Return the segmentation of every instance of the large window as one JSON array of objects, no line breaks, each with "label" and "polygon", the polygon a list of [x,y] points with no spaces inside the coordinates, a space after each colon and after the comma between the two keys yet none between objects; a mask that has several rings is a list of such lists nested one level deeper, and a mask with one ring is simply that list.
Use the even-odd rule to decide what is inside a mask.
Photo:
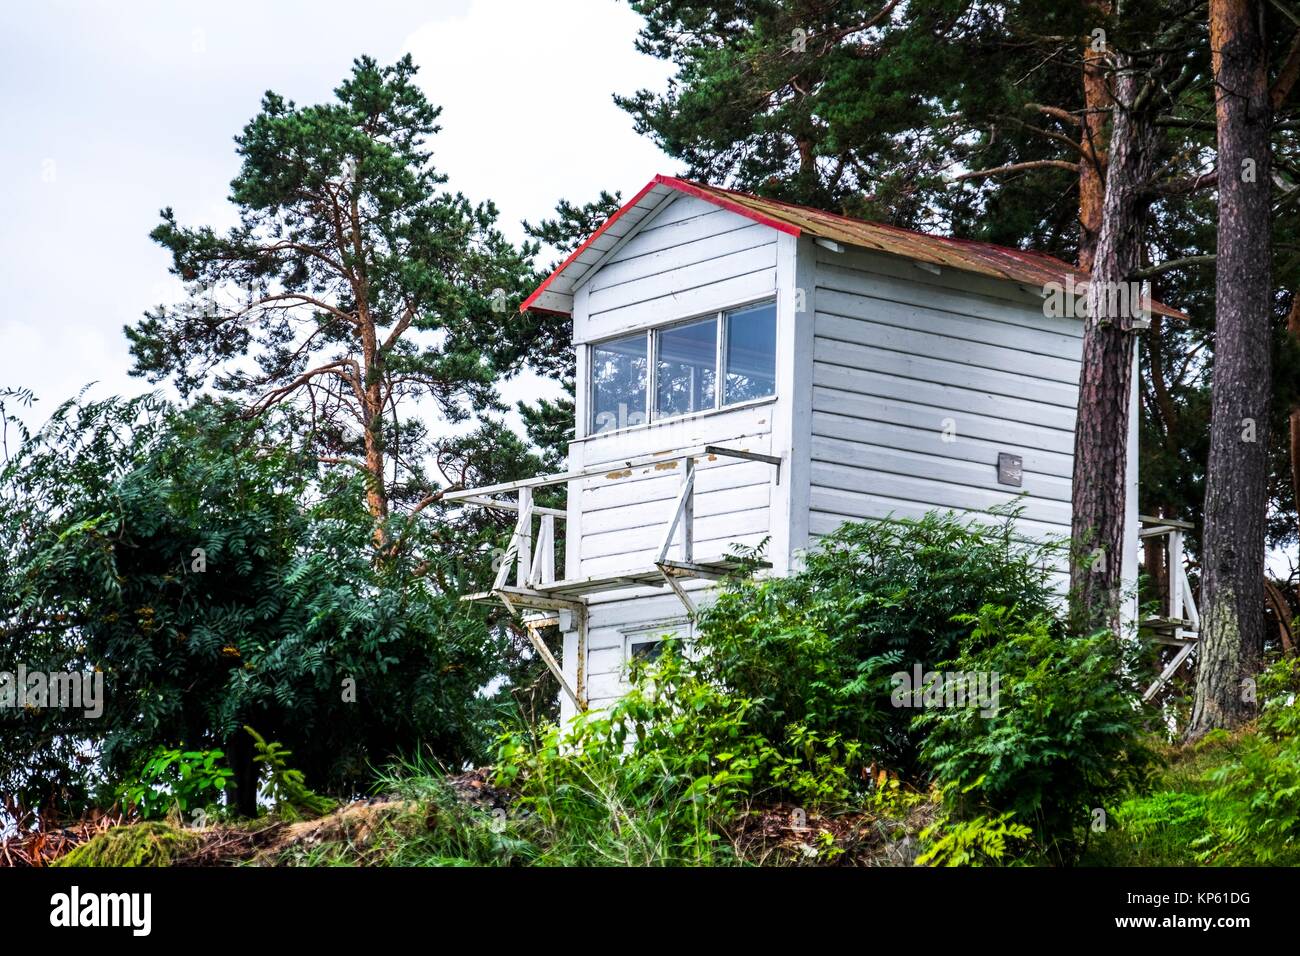
[{"label": "large window", "polygon": [[590,396],[592,434],[720,408],[775,395],[776,306],[770,301],[597,344],[591,347]]}]

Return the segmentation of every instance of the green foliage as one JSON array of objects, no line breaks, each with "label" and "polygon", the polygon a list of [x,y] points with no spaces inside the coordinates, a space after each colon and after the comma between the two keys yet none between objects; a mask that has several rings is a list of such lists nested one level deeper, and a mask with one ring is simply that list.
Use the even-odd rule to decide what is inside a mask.
[{"label": "green foliage", "polygon": [[[332,392],[383,382],[385,397],[428,397],[453,421],[466,418],[466,398],[477,408],[490,403],[495,379],[517,367],[527,349],[525,321],[512,308],[494,307],[494,290],[500,288],[513,306],[534,279],[525,259],[495,229],[496,208],[490,203],[472,204],[462,195],[442,189],[446,179],[433,165],[429,140],[438,132],[440,109],[429,102],[416,81],[417,67],[408,55],[389,67],[360,56],[329,102],[302,107],[271,91],[236,140],[241,166],[230,188],[241,222],[223,235],[209,227],[182,227],[168,208],[151,237],[172,255],[172,272],[192,285],[193,299],[176,308],[159,308],[127,331],[139,375],[173,376],[183,394],[203,383],[209,370],[251,350],[259,360],[257,373],[229,371],[216,377],[218,388],[259,396],[274,388],[293,387],[301,374],[326,359],[338,373],[315,377],[319,388]],[[284,309],[318,327],[306,341],[294,335]],[[380,335],[378,354],[360,340],[371,322]],[[339,347],[361,364],[337,362]],[[395,437],[396,421],[385,421],[385,437]],[[316,438],[329,441],[332,429],[322,428]],[[227,300],[222,292],[252,293]]]},{"label": "green foliage", "polygon": [[159,747],[133,779],[121,785],[119,789],[121,800],[127,809],[135,809],[143,819],[156,821],[178,810],[183,819],[189,819],[189,812],[217,805],[231,782],[233,771],[221,762],[225,755],[221,750],[187,751],[173,748]]},{"label": "green foliage", "polygon": [[842,804],[851,791],[848,769],[857,758],[857,744],[817,733],[797,724],[773,741],[753,728],[755,701],[726,692],[671,647],[635,674],[631,691],[607,711],[579,715],[564,734],[554,726],[537,742],[515,733],[502,739],[497,762],[497,783],[516,790],[525,813],[518,825],[521,835],[543,848],[543,860],[621,865],[714,864],[734,862],[734,850],[722,837],[729,823],[752,802],[770,801],[785,796],[807,805]]},{"label": "green foliage", "polygon": [[315,793],[306,787],[304,773],[289,766],[287,760],[293,753],[277,742],[269,743],[251,727],[245,726],[244,730],[253,738],[255,747],[254,763],[260,765],[267,775],[260,794],[272,803],[276,815],[285,820],[292,820],[323,815],[332,811],[337,805],[335,801]]},{"label": "green foliage", "polygon": [[374,522],[427,508],[449,476],[476,478],[475,460],[490,463],[487,484],[520,476],[497,469],[491,444],[454,456],[429,424],[481,422],[505,411],[496,385],[528,364],[547,373],[571,363],[567,322],[539,313],[519,314],[516,306],[538,280],[532,265],[536,243],[516,248],[498,231],[496,207],[448,190],[431,151],[441,111],[422,93],[410,55],[386,66],[362,55],[327,102],[301,106],[271,91],[235,140],[240,166],[230,188],[238,224],[226,231],[182,224],[169,207],[150,236],[170,255],[172,273],[186,284],[186,301],[156,307],[126,331],[134,361],[132,373],[154,382],[171,380],[184,398],[206,387],[236,398],[250,417],[279,408],[295,420],[294,446],[310,454],[311,469],[332,472],[331,492],[361,496]]},{"label": "green foliage", "polygon": [[290,422],[274,416],[250,423],[226,406],[206,402],[179,413],[151,399],[66,405],[0,472],[0,669],[102,670],[105,712],[95,721],[69,710],[0,711],[0,786],[21,805],[74,812],[93,798],[98,774],[115,781],[129,778],[160,746],[239,753],[231,742],[248,723],[293,749],[299,769],[319,788],[352,793],[369,783],[371,763],[424,746],[451,764],[483,756],[492,705],[476,693],[497,673],[498,638],[438,580],[454,583],[476,566],[453,548],[434,549],[430,527],[394,518],[391,535],[402,547],[386,561],[375,561],[374,524],[363,503],[362,478],[318,472],[296,449]]},{"label": "green foliage", "polygon": [[806,556],[803,570],[786,578],[743,579],[729,582],[699,618],[700,666],[709,679],[754,702],[751,724],[768,739],[783,740],[788,726],[799,725],[824,738],[864,743],[854,758],[869,758],[906,775],[916,770],[918,735],[911,725],[913,711],[892,706],[890,674],[927,662],[926,669],[956,654],[971,627],[962,617],[990,604],[1013,608],[1024,619],[1051,613],[1054,599],[1044,568],[1054,548],[1024,544],[1014,538],[1009,514],[997,526],[933,512],[918,520],[845,524]]},{"label": "green foliage", "polygon": [[965,619],[975,625],[950,669],[998,676],[998,699],[994,714],[974,707],[930,708],[916,718],[916,727],[927,734],[921,754],[957,819],[1012,812],[1016,820],[1031,827],[1037,846],[1047,859],[1059,863],[1075,860],[1086,844],[1095,808],[1113,807],[1124,791],[1138,780],[1153,756],[1143,742],[1147,720],[1140,706],[1140,689],[1134,666],[1135,649],[1106,632],[1084,638],[1063,632],[1043,616],[1026,620],[1011,608],[987,606]]},{"label": "green foliage", "polygon": [[53,862],[54,867],[122,867],[167,866],[196,846],[198,839],[197,835],[167,823],[155,821],[110,828]]},{"label": "green foliage", "polygon": [[917,859],[917,864],[944,867],[1001,865],[1007,857],[1009,844],[1026,840],[1031,834],[1030,828],[1023,824],[1011,822],[1014,814],[1007,812],[993,818],[980,816],[965,820],[955,821],[944,818],[922,831],[921,839],[928,847]]},{"label": "green foliage", "polygon": [[1195,768],[1194,772],[1180,771],[1177,764],[1145,794],[1128,799],[1118,810],[1116,833],[1108,850],[1115,855],[1147,864],[1253,865],[1300,866],[1300,703],[1300,661],[1289,659],[1276,663],[1259,677],[1261,710],[1256,726],[1234,737],[1220,730],[1205,736],[1181,759]]}]

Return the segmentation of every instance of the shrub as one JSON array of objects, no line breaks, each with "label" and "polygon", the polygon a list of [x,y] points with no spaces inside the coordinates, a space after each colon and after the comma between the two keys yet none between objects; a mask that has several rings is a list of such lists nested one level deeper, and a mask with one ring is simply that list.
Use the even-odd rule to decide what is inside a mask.
[{"label": "shrub", "polygon": [[251,727],[245,726],[244,730],[253,738],[255,750],[254,762],[267,774],[260,794],[269,801],[280,818],[288,821],[323,815],[333,810],[337,804],[334,800],[324,797],[308,789],[302,772],[289,766],[288,759],[293,753],[278,742],[268,742]]},{"label": "shrub", "polygon": [[178,748],[159,747],[134,778],[119,787],[120,800],[128,811],[134,809],[144,820],[158,820],[176,811],[186,820],[190,813],[219,804],[226,789],[230,786],[233,771],[223,763],[224,754],[221,750],[185,751]]},{"label": "shrub", "polygon": [[315,461],[296,453],[294,421],[271,416],[259,422],[244,422],[232,407],[205,402],[180,412],[151,399],[63,405],[47,426],[0,469],[0,670],[102,671],[106,693],[102,718],[90,722],[66,708],[27,712],[0,708],[0,789],[19,805],[76,815],[92,800],[91,778],[126,779],[163,747],[183,739],[192,751],[223,749],[243,782],[250,777],[252,748],[240,727],[250,723],[294,749],[296,764],[317,788],[354,793],[372,778],[374,764],[424,745],[450,764],[482,759],[496,737],[491,702],[477,692],[499,673],[500,637],[440,583],[459,558],[430,525],[393,517],[391,533],[403,541],[403,552],[378,561],[360,478],[333,472],[317,475]]},{"label": "shrub", "polygon": [[977,616],[963,619],[976,625],[951,666],[958,671],[998,675],[998,705],[989,712],[971,707],[929,709],[916,718],[916,727],[927,734],[921,754],[958,820],[1009,813],[1030,828],[1039,849],[1051,863],[1072,863],[1086,846],[1096,808],[1113,808],[1121,794],[1138,780],[1153,756],[1143,742],[1146,722],[1133,663],[1136,647],[1105,632],[1083,638],[1062,633],[1052,620],[1041,616],[1026,621],[1012,608],[985,606]]},{"label": "shrub", "polygon": [[735,854],[722,835],[730,822],[753,802],[787,796],[808,806],[841,803],[848,798],[852,782],[847,768],[857,761],[857,744],[794,722],[775,742],[754,729],[755,700],[726,691],[710,679],[698,661],[687,660],[670,644],[658,660],[637,670],[630,692],[607,711],[579,715],[565,734],[553,726],[535,746],[519,733],[503,737],[497,764],[497,783],[519,792],[521,837],[545,849],[543,859],[551,862],[631,865],[733,862]]},{"label": "shrub", "polygon": [[719,590],[716,601],[699,616],[701,659],[706,676],[752,702],[750,725],[769,739],[782,739],[785,727],[796,723],[823,737],[863,743],[862,756],[907,774],[915,770],[919,739],[911,724],[912,711],[890,706],[890,675],[917,662],[937,662],[956,655],[970,628],[968,616],[987,604],[1010,608],[1022,620],[1052,614],[1056,600],[1046,569],[1057,548],[1018,542],[1012,534],[1013,511],[995,525],[933,512],[920,519],[845,524],[806,555],[803,570],[789,577],[734,580]]}]

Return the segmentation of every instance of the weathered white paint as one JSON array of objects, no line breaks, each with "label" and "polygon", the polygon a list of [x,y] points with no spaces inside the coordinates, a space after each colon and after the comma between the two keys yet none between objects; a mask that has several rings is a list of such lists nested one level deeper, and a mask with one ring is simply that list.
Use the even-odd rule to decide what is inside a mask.
[{"label": "weathered white paint", "polygon": [[[1139,617],[1139,598],[1138,594],[1140,525],[1139,514],[1139,398],[1138,377],[1141,369],[1136,347],[1132,360],[1131,386],[1129,402],[1129,422],[1126,458],[1126,502],[1124,536],[1125,545],[1121,576],[1124,598],[1121,608],[1121,625],[1126,628],[1135,627]],[[1169,566],[1181,568],[1181,550],[1177,562]],[[1178,543],[1181,549],[1181,536]]]},{"label": "weathered white paint", "polygon": [[[993,508],[1018,502],[1024,511],[1020,531],[1035,539],[1068,534],[1074,419],[1081,352],[1080,328],[1075,320],[1044,317],[1040,299],[1013,287],[991,296],[989,285],[952,270],[907,276],[903,264],[891,257],[853,249],[836,254],[817,248],[811,459],[811,533],[825,534],[844,520],[917,516],[935,508],[982,516]],[[1023,457],[1023,486],[1000,485],[996,468],[999,451]]]}]

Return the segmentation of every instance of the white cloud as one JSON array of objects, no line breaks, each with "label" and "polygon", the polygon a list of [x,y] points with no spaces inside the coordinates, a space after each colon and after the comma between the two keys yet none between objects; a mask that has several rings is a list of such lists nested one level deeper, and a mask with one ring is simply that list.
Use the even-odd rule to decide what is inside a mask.
[{"label": "white cloud", "polygon": [[516,242],[524,236],[517,224],[522,218],[534,222],[549,215],[560,198],[582,203],[594,199],[601,189],[622,189],[626,199],[659,172],[670,172],[674,162],[632,127],[632,118],[612,102],[613,93],[630,94],[643,87],[663,89],[672,67],[635,51],[634,41],[643,19],[626,5],[605,0],[566,0],[563,4],[520,0],[475,0],[465,12],[446,15],[421,26],[402,45],[420,67],[419,81],[433,103],[443,106],[442,131],[434,141],[435,163],[450,176],[449,186],[474,201],[491,198],[500,208],[502,230]]}]

